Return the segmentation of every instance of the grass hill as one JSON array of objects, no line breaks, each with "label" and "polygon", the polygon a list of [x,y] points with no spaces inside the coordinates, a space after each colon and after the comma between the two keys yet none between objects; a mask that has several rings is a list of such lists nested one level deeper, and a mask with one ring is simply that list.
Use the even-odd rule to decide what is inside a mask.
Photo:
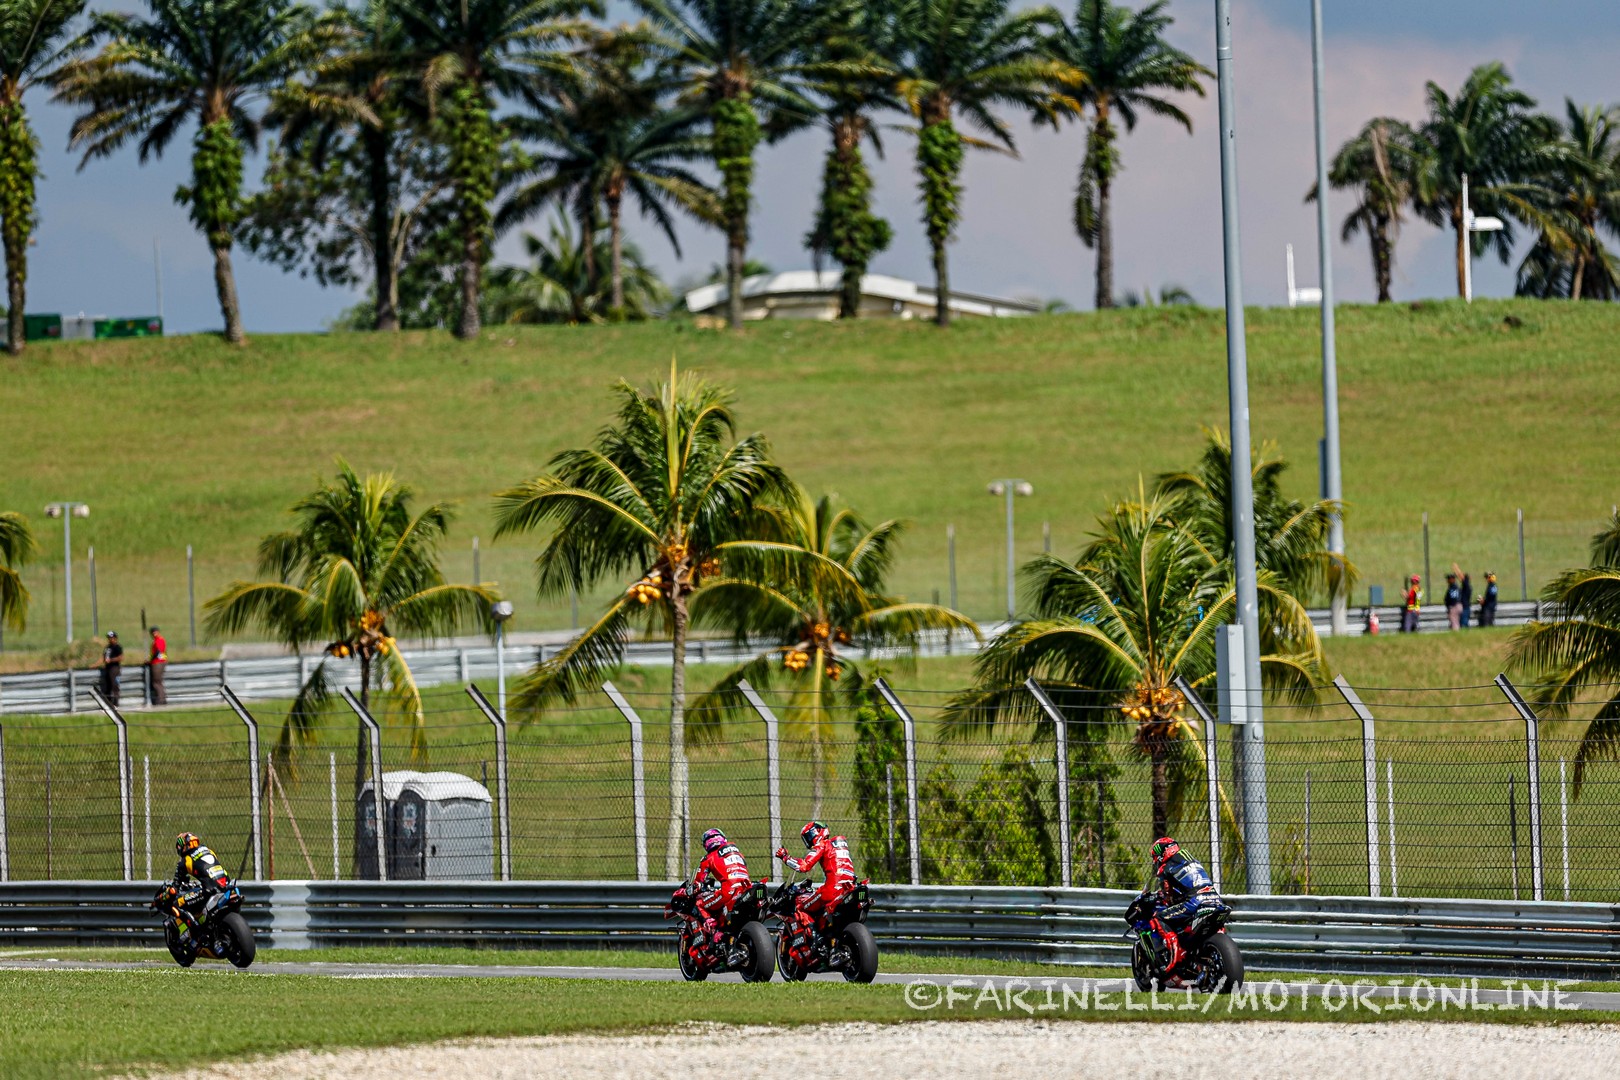
[{"label": "grass hill", "polygon": [[[567,604],[536,607],[528,567],[534,542],[489,544],[489,493],[541,470],[554,451],[584,442],[611,416],[610,383],[660,378],[672,357],[736,389],[742,425],[769,433],[783,462],[813,491],[835,490],[867,514],[913,520],[895,585],[912,596],[947,595],[946,524],[956,525],[960,605],[975,616],[996,617],[1004,601],[1003,507],[983,487],[993,477],[1022,476],[1037,492],[1017,503],[1019,559],[1038,552],[1045,520],[1057,551],[1073,551],[1107,503],[1159,472],[1189,464],[1200,449],[1202,425],[1226,425],[1223,313],[1212,309],[1160,308],[959,324],[946,333],[916,323],[762,324],[732,335],[676,323],[615,327],[495,328],[468,345],[441,334],[259,336],[237,351],[210,337],[41,345],[3,364],[6,474],[0,505],[33,515],[46,555],[27,575],[36,600],[28,634],[5,645],[46,646],[62,641],[60,527],[39,515],[47,500],[76,499],[92,505],[90,520],[75,522],[75,620],[81,638],[91,625],[85,544],[96,547],[101,628],[138,629],[140,609],[184,645],[186,544],[196,547],[198,605],[231,578],[251,572],[255,543],[341,454],[360,470],[392,469],[425,499],[458,501],[462,515],[446,565],[458,579],[471,576],[471,537],[483,536],[482,573],[517,599],[519,628],[568,625]],[[1620,306],[1505,301],[1343,308],[1338,323],[1348,547],[1366,582],[1393,586],[1422,563],[1421,513],[1429,511],[1435,573],[1456,560],[1472,571],[1499,570],[1506,596],[1518,596],[1515,507],[1525,509],[1530,587],[1583,558],[1586,540],[1620,495],[1612,461],[1620,404]],[[1253,310],[1249,320],[1254,435],[1280,442],[1297,495],[1315,493],[1321,412],[1317,320],[1313,311]]]}]

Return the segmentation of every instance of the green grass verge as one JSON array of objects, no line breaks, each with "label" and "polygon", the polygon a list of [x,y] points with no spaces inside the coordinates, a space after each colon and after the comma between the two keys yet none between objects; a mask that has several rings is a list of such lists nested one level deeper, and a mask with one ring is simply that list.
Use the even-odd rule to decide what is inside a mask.
[{"label": "green grass verge", "polygon": [[[1162,308],[1011,320],[964,321],[948,332],[897,322],[763,324],[723,335],[676,324],[582,328],[494,328],[471,344],[441,334],[257,336],[241,351],[208,337],[42,345],[0,363],[0,409],[8,419],[8,508],[34,515],[48,557],[26,577],[37,599],[27,635],[7,635],[7,646],[53,647],[63,639],[59,581],[50,568],[61,541],[39,507],[70,495],[94,508],[73,530],[81,564],[86,543],[98,550],[101,626],[132,633],[142,609],[184,647],[185,545],[195,545],[199,599],[250,570],[258,538],[285,525],[285,509],[344,455],[359,469],[392,469],[428,499],[458,501],[463,512],[445,565],[457,581],[471,576],[471,537],[484,537],[482,573],[518,599],[515,629],[568,626],[568,604],[532,601],[533,539],[490,544],[490,493],[538,473],[555,451],[584,443],[612,415],[607,386],[621,377],[642,384],[666,371],[671,355],[738,390],[740,423],[769,434],[784,464],[813,491],[835,490],[868,515],[913,520],[893,585],[914,599],[948,591],[945,525],[956,525],[961,607],[978,617],[996,616],[1004,595],[1001,504],[983,495],[986,480],[1018,474],[1037,488],[1019,507],[1018,556],[1039,551],[1042,520],[1050,521],[1056,550],[1073,551],[1105,506],[1157,472],[1186,467],[1200,449],[1200,426],[1227,422],[1222,312]],[[1525,508],[1531,586],[1584,559],[1586,540],[1619,496],[1609,462],[1620,391],[1611,360],[1620,317],[1613,305],[1514,301],[1340,307],[1338,341],[1349,551],[1368,581],[1388,587],[1422,563],[1421,513],[1430,513],[1434,567],[1497,568],[1508,596],[1518,594],[1514,508]],[[1321,412],[1317,317],[1311,311],[1253,310],[1248,321],[1254,435],[1279,442],[1292,463],[1291,491],[1314,493]],[[88,626],[89,581],[75,574],[80,633]]]},{"label": "green grass verge", "polygon": [[[785,985],[624,983],[535,979],[391,979],[379,986],[317,976],[238,976],[171,969],[148,972],[0,972],[0,1075],[18,1080],[96,1074],[133,1068],[165,1069],[293,1050],[409,1044],[448,1039],[657,1029],[694,1021],[780,1025],[858,1021],[890,1023],[922,1019],[1007,1019],[1027,1016],[1000,996],[921,1011],[909,1007],[902,987],[819,983]],[[1348,1006],[1330,1014],[1317,1003],[1302,1007],[1292,996],[1273,1011],[1262,1003],[1231,1012],[1223,1000],[1165,995],[1156,1011],[1138,995],[1132,1007],[1119,993],[1081,1005],[1055,997],[1056,1007],[1033,1015],[1081,1020],[1226,1021],[1233,1019],[1378,1021],[1415,1016]],[[1607,1022],[1607,1014],[1544,1011],[1482,1012],[1434,1009],[1421,1015],[1424,1019],[1512,1022]],[[1049,1000],[1036,984],[1023,1004],[1036,1011]]]}]

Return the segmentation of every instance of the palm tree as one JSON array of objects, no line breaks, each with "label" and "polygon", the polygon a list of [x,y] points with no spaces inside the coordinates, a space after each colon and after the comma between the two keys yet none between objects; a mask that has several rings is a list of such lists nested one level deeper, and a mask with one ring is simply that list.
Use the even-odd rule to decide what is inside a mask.
[{"label": "palm tree", "polygon": [[804,61],[807,50],[840,19],[840,4],[814,0],[635,0],[663,40],[667,65],[681,91],[679,103],[700,107],[711,125],[713,161],[722,178],[721,212],[727,239],[728,326],[741,327],[743,270],[746,262],[755,150],[762,137],[761,112],[813,115],[814,107],[805,95],[803,81],[814,69]]},{"label": "palm tree", "polygon": [[80,169],[92,158],[109,156],[134,137],[139,139],[139,160],[161,155],[188,121],[197,123],[192,156],[192,183],[176,192],[210,246],[226,341],[238,345],[245,341],[231,258],[233,230],[240,216],[244,144],[256,149],[262,122],[249,110],[254,99],[280,86],[318,54],[329,39],[330,24],[316,19],[311,9],[288,0],[149,0],[150,18],[111,12],[96,13],[86,42],[105,42],[98,53],[66,63],[50,79],[59,100],[85,108],[71,126],[70,145],[85,149]]},{"label": "palm tree", "polygon": [[[1217,628],[1231,620],[1235,604],[1231,564],[1182,521],[1185,497],[1161,492],[1116,504],[1102,521],[1094,539],[1073,563],[1048,553],[1024,567],[1032,615],[1006,630],[977,656],[975,688],[955,699],[948,728],[959,733],[1006,718],[1032,715],[1032,704],[1022,685],[1031,676],[1054,689],[1079,692],[1089,703],[1080,710],[1096,721],[1124,719],[1132,724],[1133,747],[1150,765],[1152,828],[1164,836],[1204,777],[1203,751],[1174,678],[1179,674],[1196,688],[1213,684]],[[1293,699],[1312,700],[1326,663],[1304,607],[1287,593],[1273,573],[1262,570],[1262,672],[1268,687]]]},{"label": "palm tree", "polygon": [[1502,263],[1507,264],[1515,241],[1514,220],[1539,228],[1546,218],[1538,207],[1546,192],[1538,180],[1555,165],[1560,154],[1556,121],[1533,112],[1536,102],[1514,86],[1503,64],[1495,62],[1476,67],[1454,97],[1432,81],[1427,84],[1429,116],[1419,129],[1415,163],[1414,204],[1426,221],[1454,230],[1458,295],[1464,295],[1470,236],[1463,220],[1462,183],[1466,175],[1472,212],[1503,217],[1507,227],[1495,233],[1473,234],[1476,249],[1494,248]]},{"label": "palm tree", "polygon": [[[1329,167],[1329,184],[1336,190],[1355,189],[1359,201],[1343,221],[1340,238],[1347,241],[1364,230],[1369,240],[1378,303],[1392,302],[1391,289],[1396,245],[1406,206],[1413,196],[1413,148],[1416,136],[1408,125],[1392,118],[1382,117],[1369,121],[1358,134],[1340,147]],[[1314,184],[1306,199],[1308,203],[1318,198]]]},{"label": "palm tree", "polygon": [[454,334],[462,340],[475,338],[480,330],[480,289],[489,247],[489,234],[503,139],[492,115],[497,98],[522,100],[534,105],[561,86],[573,85],[582,75],[581,60],[570,47],[595,38],[597,30],[578,16],[584,12],[601,13],[601,0],[394,0],[407,42],[401,61],[418,76],[431,106],[444,105],[460,245],[459,279],[461,306]]},{"label": "palm tree", "polygon": [[819,270],[821,257],[828,253],[842,268],[838,318],[855,318],[859,315],[862,280],[873,257],[887,249],[892,239],[892,226],[872,211],[873,181],[862,154],[862,142],[869,140],[880,157],[883,147],[872,114],[885,109],[899,109],[893,61],[902,51],[900,27],[892,16],[892,4],[874,3],[849,7],[842,23],[813,47],[816,67],[826,73],[812,82],[822,106],[820,117],[832,141],[826,156],[816,219],[806,238]]},{"label": "palm tree", "polygon": [[1603,699],[1581,737],[1575,758],[1574,789],[1578,798],[1588,768],[1599,759],[1620,759],[1620,604],[1620,517],[1617,513],[1591,541],[1591,567],[1565,571],[1545,588],[1541,597],[1559,613],[1555,620],[1533,622],[1516,631],[1509,649],[1510,666],[1536,680],[1532,696],[1544,717],[1564,717],[1585,700],[1585,692],[1596,690]]},{"label": "palm tree", "polygon": [[[295,528],[263,537],[258,548],[258,581],[235,581],[205,605],[207,627],[218,635],[256,628],[295,650],[314,643],[323,646],[323,654],[289,709],[274,754],[286,768],[295,745],[315,741],[316,721],[332,689],[327,664],[334,659],[359,661],[361,704],[369,707],[373,687],[386,690],[387,718],[401,718],[410,725],[413,747],[419,753],[425,742],[425,715],[414,675],[395,642],[396,633],[435,638],[465,627],[490,627],[489,606],[498,596],[489,586],[449,584],[439,566],[439,547],[454,516],[448,504],[435,504],[412,515],[412,490],[387,474],[358,475],[340,459],[336,480],[310,493],[290,508],[297,521]],[[354,782],[357,797],[365,777],[365,727],[357,724]]]},{"label": "palm tree", "polygon": [[[768,539],[737,541],[726,546],[725,574],[696,595],[693,619],[737,633],[738,639],[771,641],[771,645],[716,681],[714,688],[693,706],[693,713],[715,733],[714,720],[743,706],[735,689],[740,679],[767,690],[775,680],[786,684],[792,695],[783,717],[807,735],[813,748],[813,817],[821,817],[825,775],[825,747],[831,735],[832,711],[840,705],[859,707],[866,676],[851,654],[856,650],[915,648],[921,631],[964,630],[979,638],[978,626],[964,615],[938,604],[911,602],[888,594],[885,585],[905,523],[893,519],[871,526],[830,494],[814,501],[802,491],[779,506],[761,508],[759,533]],[[784,551],[788,565],[800,568],[798,573],[784,573]]]},{"label": "palm tree", "polygon": [[672,635],[673,663],[670,711],[670,810],[666,873],[675,878],[681,873],[682,827],[688,799],[685,723],[685,664],[694,594],[721,574],[721,560],[732,542],[743,539],[748,516],[758,501],[789,496],[793,485],[770,459],[767,441],[757,432],[737,439],[729,392],[688,375],[681,378],[672,362],[668,382],[643,390],[620,382],[618,422],[600,433],[591,447],[563,451],[551,459],[549,472],[496,495],[496,536],[524,534],[549,525],[549,538],[536,561],[539,591],[543,597],[584,590],[606,578],[628,583],[590,627],[520,681],[516,707],[536,713],[557,702],[570,703],[622,660],[633,626],[639,621]]},{"label": "palm tree", "polygon": [[0,512],[0,623],[20,632],[26,628],[26,620],[30,596],[21,579],[20,568],[27,564],[39,551],[26,519],[16,512]]},{"label": "palm tree", "polygon": [[1620,108],[1581,108],[1567,98],[1564,155],[1546,181],[1550,197],[1546,208],[1550,219],[1544,226],[1536,244],[1520,265],[1517,292],[1521,295],[1607,300],[1620,299],[1620,260],[1605,246],[1600,230],[1620,237]]},{"label": "palm tree", "polygon": [[[583,232],[595,234],[599,208],[605,208],[608,227],[609,313],[622,312],[626,306],[622,212],[627,197],[660,229],[680,257],[681,251],[672,210],[707,223],[720,223],[719,195],[687,166],[711,157],[710,139],[700,129],[706,119],[697,109],[660,109],[655,84],[635,70],[640,58],[633,56],[612,61],[605,76],[592,79],[584,94],[569,97],[536,116],[513,120],[513,133],[539,141],[543,145],[532,166],[541,175],[512,193],[494,219],[498,230],[526,219],[550,200],[573,208]],[[588,252],[593,292],[596,262],[594,250]]]},{"label": "palm tree", "polygon": [[[585,246],[572,230],[567,218],[560,215],[552,223],[546,240],[526,232],[523,239],[532,264],[528,267],[501,267],[492,271],[485,303],[491,321],[499,323],[601,323],[609,318],[643,319],[668,306],[671,294],[636,246],[620,242],[620,275],[618,305],[612,308],[585,256]],[[597,264],[610,257],[609,239],[600,228],[591,242]]]},{"label": "palm tree", "polygon": [[1191,134],[1191,118],[1163,92],[1205,93],[1199,78],[1213,74],[1188,54],[1170,46],[1163,35],[1174,19],[1165,12],[1168,0],[1157,0],[1138,12],[1106,0],[1079,0],[1072,24],[1060,24],[1048,40],[1052,55],[1084,78],[1076,97],[1092,113],[1075,202],[1075,225],[1084,244],[1097,250],[1095,306],[1099,309],[1114,307],[1112,185],[1120,170],[1115,111],[1128,132],[1133,131],[1143,110],[1177,122]]},{"label": "palm tree", "polygon": [[0,7],[0,237],[3,241],[6,262],[8,351],[19,356],[24,348],[24,321],[26,306],[27,250],[36,222],[37,140],[28,119],[23,99],[27,91],[77,54],[77,42],[69,37],[70,29],[84,9],[85,0],[15,0]]},{"label": "palm tree", "polygon": [[1010,127],[992,111],[995,106],[1012,105],[1051,119],[1078,106],[1063,90],[1078,90],[1079,74],[1047,55],[1045,35],[1062,21],[1053,8],[1044,6],[1012,13],[1010,0],[898,0],[896,19],[905,37],[898,87],[907,108],[919,119],[917,158],[926,232],[932,249],[936,292],[936,323],[942,327],[949,325],[949,278],[947,250],[960,216],[960,174],[966,140],[954,124],[957,114],[967,118],[1010,153],[1015,149]]}]

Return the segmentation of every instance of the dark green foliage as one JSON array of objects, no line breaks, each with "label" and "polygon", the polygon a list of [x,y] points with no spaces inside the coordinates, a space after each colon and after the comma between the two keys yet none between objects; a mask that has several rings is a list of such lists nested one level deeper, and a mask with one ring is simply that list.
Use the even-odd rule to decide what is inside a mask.
[{"label": "dark green foliage", "polygon": [[946,765],[931,770],[918,794],[924,881],[935,884],[1029,885],[1054,883],[1060,879],[1049,799],[1051,784],[1044,782],[1030,761],[1028,747],[1012,747],[997,761],[984,767],[975,783],[965,791]]},{"label": "dark green foliage", "polygon": [[1107,742],[1109,727],[1106,722],[1070,722],[1068,726],[1069,783],[1072,845],[1072,875],[1075,886],[1131,887],[1137,872],[1134,861],[1120,843],[1120,810],[1113,786],[1121,771],[1111,756]]},{"label": "dark green foliage", "polygon": [[200,129],[195,138],[192,162],[192,184],[176,189],[176,202],[189,208],[191,221],[202,231],[212,247],[222,248],[231,246],[234,229],[242,213],[243,149],[230,121],[221,119]]},{"label": "dark green foliage", "polygon": [[746,242],[748,235],[748,216],[754,167],[753,154],[762,136],[760,124],[749,97],[745,96],[720,100],[712,105],[710,111],[713,127],[713,149],[715,163],[723,178],[721,209],[728,236],[735,242]]},{"label": "dark green foliage", "polygon": [[920,132],[917,155],[923,206],[923,222],[930,240],[936,247],[948,243],[954,236],[960,213],[961,184],[959,180],[964,154],[962,139],[952,123],[946,120],[924,126]]},{"label": "dark green foliage", "polygon": [[[857,711],[854,724],[856,739],[852,779],[853,809],[859,823],[859,856],[863,870],[874,882],[909,881],[909,849],[906,811],[903,731],[901,723],[889,710],[866,704]],[[893,814],[894,856],[892,873],[888,861],[890,820],[889,779],[892,771],[893,781]]]},{"label": "dark green foliage", "polygon": [[[888,248],[894,234],[888,222],[871,210],[873,183],[858,143],[846,149],[836,148],[826,157],[821,194],[816,223],[806,238],[806,244],[817,253],[826,252],[843,267],[843,293],[848,298],[852,289],[858,297],[859,283],[873,257]],[[841,311],[841,315],[852,318],[854,311]]]},{"label": "dark green foliage", "polygon": [[27,248],[37,221],[35,201],[35,185],[39,175],[37,160],[38,142],[32,131],[22,104],[18,102],[0,106],[0,236],[3,240],[8,282],[9,323],[8,341],[14,354],[22,350],[23,300],[27,276]]}]

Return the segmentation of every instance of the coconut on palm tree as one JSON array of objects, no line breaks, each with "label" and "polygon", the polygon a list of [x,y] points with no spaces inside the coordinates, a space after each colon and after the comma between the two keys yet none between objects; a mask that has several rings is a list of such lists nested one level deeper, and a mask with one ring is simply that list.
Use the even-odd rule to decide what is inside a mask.
[{"label": "coconut on palm tree", "polygon": [[6,266],[7,349],[16,356],[24,349],[24,318],[26,305],[27,249],[36,225],[35,187],[40,175],[37,162],[38,142],[29,121],[23,100],[26,93],[74,56],[80,47],[70,31],[85,7],[85,0],[15,0],[0,6],[0,238],[3,242]]},{"label": "coconut on palm tree", "polygon": [[791,695],[782,716],[812,744],[813,817],[821,817],[825,776],[825,753],[835,709],[859,707],[867,675],[855,654],[878,649],[916,648],[921,632],[932,630],[965,631],[978,638],[977,624],[958,612],[934,603],[911,602],[889,594],[885,586],[905,524],[892,519],[871,526],[832,495],[813,500],[801,491],[780,504],[757,509],[759,539],[742,539],[725,545],[724,572],[696,597],[694,620],[731,632],[744,641],[769,643],[761,652],[718,679],[713,689],[693,706],[694,715],[709,723],[742,706],[735,689],[741,679],[762,690],[779,685]]},{"label": "coconut on palm tree", "polygon": [[1519,266],[1517,294],[1544,298],[1620,300],[1620,259],[1605,245],[1604,234],[1620,239],[1620,108],[1579,107],[1567,98],[1562,156],[1546,179],[1548,216],[1535,245]]},{"label": "coconut on palm tree", "polygon": [[404,30],[405,48],[399,59],[419,80],[430,106],[445,122],[457,214],[460,308],[454,334],[465,341],[480,332],[480,290],[490,246],[490,230],[504,135],[493,116],[498,99],[544,102],[559,86],[573,86],[582,75],[582,62],[575,50],[580,43],[594,40],[599,32],[580,16],[583,12],[601,13],[601,0],[396,0],[395,7]]},{"label": "coconut on palm tree", "polygon": [[26,629],[26,620],[30,597],[29,592],[21,580],[20,569],[33,559],[39,549],[25,517],[15,512],[0,512],[0,623],[20,632]]},{"label": "coconut on palm tree", "polygon": [[755,151],[764,134],[760,116],[784,112],[810,117],[815,108],[804,92],[804,78],[813,71],[805,53],[840,19],[840,4],[809,0],[635,0],[662,39],[666,66],[680,90],[679,104],[700,108],[710,123],[713,161],[721,176],[721,211],[727,246],[727,324],[734,329],[742,324],[742,286],[747,255]]},{"label": "coconut on palm tree", "polygon": [[[287,767],[294,747],[315,740],[318,719],[333,687],[333,661],[358,663],[361,705],[370,706],[374,689],[382,692],[385,719],[408,723],[414,751],[425,747],[425,715],[416,681],[395,636],[438,637],[467,627],[491,627],[489,607],[499,596],[490,586],[447,583],[440,567],[440,545],[454,516],[448,504],[435,504],[413,514],[411,489],[386,474],[359,475],[340,460],[336,479],[299,500],[290,510],[297,520],[293,529],[264,537],[258,546],[258,581],[235,581],[205,605],[207,627],[218,635],[258,629],[296,651],[315,644],[322,652],[289,710],[273,753]],[[354,782],[357,797],[365,776],[365,727],[357,724]]]},{"label": "coconut on palm tree", "polygon": [[102,42],[99,52],[64,63],[50,78],[57,100],[84,108],[71,126],[70,145],[85,152],[80,168],[92,158],[109,156],[135,138],[141,161],[161,155],[188,123],[195,123],[191,182],[176,193],[209,244],[226,340],[237,345],[245,340],[231,256],[235,229],[241,214],[244,146],[256,149],[262,124],[252,105],[317,57],[330,39],[330,23],[292,0],[149,0],[150,17],[111,12],[96,13],[86,42]]},{"label": "coconut on palm tree", "polygon": [[[1556,121],[1535,112],[1536,100],[1515,87],[1503,64],[1495,62],[1476,67],[1454,96],[1432,81],[1427,84],[1429,115],[1417,131],[1414,153],[1414,206],[1428,222],[1454,231],[1458,296],[1465,295],[1466,261],[1470,254],[1493,249],[1503,264],[1508,263],[1516,238],[1515,221],[1538,229],[1547,218],[1541,208],[1547,191],[1540,181],[1561,156]],[[1492,233],[1470,233],[1463,219],[1463,177],[1467,178],[1471,212],[1502,217],[1506,228]]]},{"label": "coconut on palm tree", "polygon": [[[550,201],[571,208],[583,234],[594,235],[605,212],[609,275],[607,313],[618,318],[627,312],[623,212],[627,199],[658,227],[679,257],[681,253],[674,213],[685,214],[703,223],[720,223],[720,197],[690,167],[709,158],[712,152],[704,115],[694,108],[663,109],[658,101],[658,83],[643,70],[646,53],[638,48],[619,48],[608,42],[600,63],[583,89],[512,123],[513,134],[541,144],[529,167],[538,176],[520,186],[505,201],[494,219],[498,231],[526,219]],[[598,265],[593,245],[586,252],[593,292]]]},{"label": "coconut on palm tree", "polygon": [[1100,309],[1114,306],[1114,240],[1111,207],[1113,184],[1121,169],[1115,116],[1131,132],[1144,111],[1174,121],[1191,133],[1192,120],[1166,92],[1205,93],[1200,79],[1213,74],[1188,54],[1171,46],[1163,36],[1173,20],[1165,11],[1167,0],[1159,0],[1138,11],[1103,0],[1079,0],[1072,23],[1061,23],[1047,40],[1051,55],[1084,78],[1074,95],[1089,113],[1089,127],[1075,203],[1075,225],[1083,243],[1097,251],[1095,304]]},{"label": "coconut on palm tree", "polygon": [[771,461],[767,440],[758,433],[737,437],[729,392],[690,375],[682,377],[672,362],[668,381],[642,390],[620,382],[617,423],[603,430],[589,447],[565,450],[551,459],[547,473],[498,493],[495,506],[496,536],[525,535],[545,526],[549,534],[536,563],[541,597],[584,591],[607,579],[624,588],[588,628],[520,680],[515,709],[540,714],[549,706],[573,702],[621,662],[636,626],[670,634],[673,652],[669,739],[670,805],[666,874],[673,878],[681,874],[682,826],[688,806],[686,742],[686,652],[695,595],[722,574],[721,563],[731,543],[745,539],[753,509],[762,501],[789,497],[794,489],[784,472]]},{"label": "coconut on palm tree", "polygon": [[985,133],[991,141],[971,144],[1015,150],[1011,128],[995,109],[1010,105],[1052,119],[1077,107],[1069,93],[1079,89],[1079,73],[1050,57],[1045,45],[1046,35],[1062,21],[1054,9],[1046,6],[1013,12],[1011,0],[898,0],[895,17],[903,35],[897,87],[902,100],[919,121],[917,161],[925,224],[935,273],[936,323],[942,327],[949,325],[949,270],[947,249],[960,219],[962,190],[960,179],[964,150],[971,141],[956,128],[960,116]]},{"label": "coconut on palm tree", "polygon": [[[1358,202],[1342,222],[1341,237],[1346,242],[1364,230],[1369,242],[1378,303],[1390,303],[1396,241],[1404,219],[1405,209],[1413,194],[1414,134],[1409,126],[1398,120],[1381,116],[1368,122],[1359,133],[1340,147],[1329,166],[1328,179],[1334,190],[1354,189]],[[1305,201],[1309,203],[1318,198],[1314,184]]]},{"label": "coconut on palm tree", "polygon": [[1617,513],[1591,541],[1591,566],[1563,572],[1543,590],[1542,598],[1558,614],[1555,619],[1533,622],[1516,631],[1509,649],[1510,665],[1533,680],[1532,698],[1545,718],[1562,718],[1592,699],[1587,696],[1595,691],[1600,702],[1581,735],[1574,763],[1574,792],[1578,798],[1588,771],[1597,761],[1620,759],[1620,610],[1620,517]]}]

